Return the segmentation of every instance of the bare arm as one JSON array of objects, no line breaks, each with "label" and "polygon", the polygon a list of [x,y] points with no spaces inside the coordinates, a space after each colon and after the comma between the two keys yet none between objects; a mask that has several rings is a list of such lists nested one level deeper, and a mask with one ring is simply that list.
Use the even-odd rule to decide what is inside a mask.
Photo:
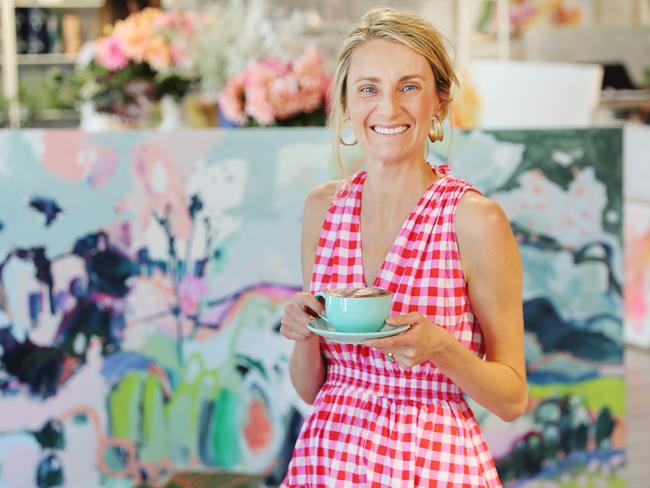
[{"label": "bare arm", "polygon": [[461,254],[461,263],[467,280],[469,297],[473,311],[481,326],[486,346],[486,361],[478,357],[444,328],[436,326],[420,313],[405,314],[388,320],[391,325],[411,324],[410,331],[391,337],[366,341],[366,344],[391,354],[401,367],[409,368],[429,359],[448,377],[476,401],[506,421],[513,420],[525,412],[528,403],[524,354],[522,301],[521,294],[521,263],[517,245],[506,217],[497,204],[471,191],[463,197],[456,212],[456,233]]},{"label": "bare arm", "polygon": [[465,392],[489,410],[509,422],[525,412],[528,402],[525,367],[521,261],[518,247],[506,216],[497,204],[471,191],[462,198],[456,213],[456,231],[472,309],[481,326],[486,346],[486,361],[481,360],[450,336],[441,345],[434,357],[435,364]]},{"label": "bare arm", "polygon": [[293,330],[282,332],[285,336],[295,341],[289,364],[289,370],[291,381],[299,396],[308,404],[312,404],[326,379],[326,361],[321,354],[319,336],[311,333],[304,326],[312,317],[303,309],[307,307],[323,314],[322,305],[309,292],[309,287],[316,250],[324,217],[330,202],[331,197],[336,190],[336,182],[331,182],[314,189],[307,197],[305,201],[301,242],[301,260],[303,279],[303,293],[297,295],[287,307],[285,313],[290,326]]}]

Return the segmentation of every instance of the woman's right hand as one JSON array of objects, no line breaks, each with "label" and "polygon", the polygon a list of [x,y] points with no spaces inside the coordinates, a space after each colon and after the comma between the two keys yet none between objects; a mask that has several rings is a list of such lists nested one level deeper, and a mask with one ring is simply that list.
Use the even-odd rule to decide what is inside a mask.
[{"label": "woman's right hand", "polygon": [[306,292],[300,292],[295,294],[285,308],[283,317],[281,319],[280,333],[288,339],[296,341],[305,341],[314,335],[306,327],[308,323],[324,313],[324,304],[311,294]]}]

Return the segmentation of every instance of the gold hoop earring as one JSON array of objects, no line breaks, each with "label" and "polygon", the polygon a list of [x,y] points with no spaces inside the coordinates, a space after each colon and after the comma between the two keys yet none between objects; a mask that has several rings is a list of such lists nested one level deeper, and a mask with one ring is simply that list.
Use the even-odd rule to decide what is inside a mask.
[{"label": "gold hoop earring", "polygon": [[356,138],[352,141],[354,142],[349,143],[343,140],[342,133],[342,131],[339,131],[337,135],[337,137],[339,144],[343,145],[348,147],[353,146],[357,144],[357,142]]},{"label": "gold hoop earring", "polygon": [[444,140],[444,134],[441,121],[436,117],[432,117],[432,128],[429,133],[429,138],[432,143]]}]

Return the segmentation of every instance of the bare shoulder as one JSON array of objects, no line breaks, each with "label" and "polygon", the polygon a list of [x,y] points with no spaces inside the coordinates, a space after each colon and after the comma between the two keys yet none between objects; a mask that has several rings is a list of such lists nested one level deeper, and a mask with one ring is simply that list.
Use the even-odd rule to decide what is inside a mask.
[{"label": "bare shoulder", "polygon": [[303,222],[303,229],[306,237],[312,237],[308,240],[317,240],[323,221],[326,212],[341,183],[339,180],[334,180],[313,188],[308,194],[305,200]]},{"label": "bare shoulder", "polygon": [[498,203],[475,192],[467,192],[461,199],[456,211],[455,222],[456,235],[460,253],[461,265],[468,280],[475,276],[495,267],[501,269],[518,269],[519,250],[510,223],[504,211]]},{"label": "bare shoulder", "polygon": [[339,180],[333,180],[317,186],[309,192],[305,200],[305,211],[316,212],[326,210],[339,187],[341,183]]},{"label": "bare shoulder", "polygon": [[332,181],[316,187],[309,192],[305,200],[304,207],[301,242],[301,261],[303,277],[303,290],[308,291],[318,242],[325,215],[340,185],[340,181]]},{"label": "bare shoulder", "polygon": [[455,220],[456,232],[470,238],[477,238],[488,234],[505,232],[511,234],[511,228],[506,214],[498,203],[474,191],[468,191],[463,196],[460,201],[456,210]]}]

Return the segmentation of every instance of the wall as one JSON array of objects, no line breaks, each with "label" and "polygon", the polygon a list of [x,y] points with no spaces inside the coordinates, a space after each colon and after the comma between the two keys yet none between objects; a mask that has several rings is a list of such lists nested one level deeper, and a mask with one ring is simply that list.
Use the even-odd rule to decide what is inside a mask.
[{"label": "wall", "polygon": [[[290,344],[277,333],[284,304],[300,287],[299,238],[302,203],[309,189],[333,175],[326,129],[247,129],[226,131],[134,132],[87,134],[74,131],[0,132],[0,415],[0,486],[80,486],[132,486],[141,481],[157,485],[174,473],[220,469],[261,473],[272,484],[279,482],[307,407],[297,400],[286,375]],[[470,180],[505,208],[519,241],[523,260],[527,361],[531,398],[529,412],[513,424],[504,424],[475,405],[503,477],[512,485],[535,485],[545,479],[561,479],[561,486],[574,486],[582,480],[619,483],[624,456],[624,381],[622,363],[622,131],[596,130],[571,131],[454,132],[452,147],[431,147],[430,160],[452,159],[454,173]],[[359,164],[357,147],[345,152],[353,168]]]},{"label": "wall", "polygon": [[624,230],[625,244],[625,343],[646,348],[650,348],[650,198],[648,190],[648,182],[650,182],[650,166],[648,156],[650,152],[650,128],[639,125],[628,127],[625,133],[625,179],[624,184],[625,206],[625,226]]},{"label": "wall", "polygon": [[628,27],[594,27],[574,28],[532,29],[525,33],[521,58],[531,61],[584,62],[593,63],[609,63],[620,62],[624,64],[628,70],[633,82],[637,84],[647,83],[645,72],[649,68],[648,54],[650,50],[650,27],[626,26]]}]

